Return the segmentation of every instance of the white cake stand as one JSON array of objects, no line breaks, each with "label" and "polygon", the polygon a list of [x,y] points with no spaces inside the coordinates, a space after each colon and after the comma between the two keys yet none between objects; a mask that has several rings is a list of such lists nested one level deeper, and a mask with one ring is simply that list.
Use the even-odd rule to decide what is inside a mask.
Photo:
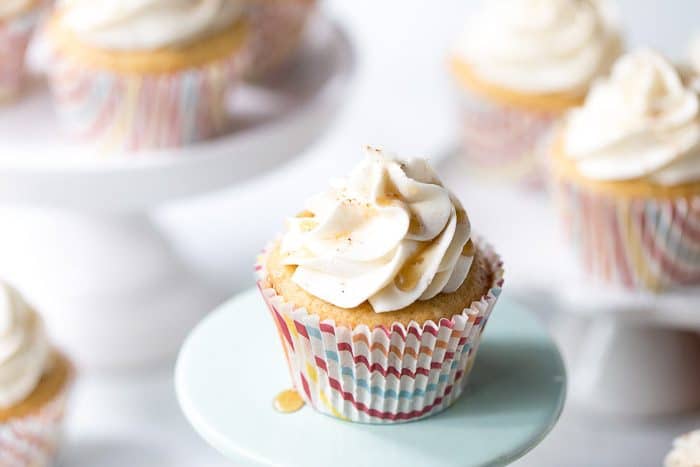
[{"label": "white cake stand", "polygon": [[558,321],[564,335],[565,351],[571,366],[572,382],[571,396],[573,400],[599,411],[625,415],[654,415],[676,413],[700,408],[700,291],[679,291],[658,295],[628,292],[597,285],[588,281],[569,281],[569,286],[562,289],[559,297],[560,309],[571,313]]},{"label": "white cake stand", "polygon": [[224,293],[211,288],[189,270],[154,224],[148,210],[168,201],[216,190],[246,180],[282,164],[300,152],[325,130],[342,104],[354,66],[353,50],[343,30],[321,15],[313,21],[298,61],[274,82],[244,86],[233,95],[231,105],[237,120],[231,134],[183,149],[135,156],[111,157],[97,155],[65,139],[53,114],[46,84],[37,83],[23,100],[11,107],[0,108],[0,254],[0,275],[19,286],[44,314],[55,340],[85,368],[142,367],[174,355],[187,331],[209,309],[224,298]]}]

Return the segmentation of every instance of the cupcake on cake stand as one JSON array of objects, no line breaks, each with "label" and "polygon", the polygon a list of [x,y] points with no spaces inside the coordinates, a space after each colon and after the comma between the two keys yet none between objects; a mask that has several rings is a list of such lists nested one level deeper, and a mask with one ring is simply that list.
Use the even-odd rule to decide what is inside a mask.
[{"label": "cupcake on cake stand", "polygon": [[553,175],[552,185],[564,232],[588,278],[572,276],[561,289],[562,309],[584,313],[589,317],[589,332],[582,332],[571,362],[582,366],[571,394],[584,398],[589,405],[616,412],[651,413],[679,411],[700,407],[700,338],[691,332],[700,330],[700,149],[698,97],[677,68],[661,55],[647,48],[627,53],[616,62],[609,77],[596,84],[581,107],[570,112],[554,136],[549,158]]},{"label": "cupcake on cake stand", "polygon": [[284,163],[321,135],[340,107],[353,69],[353,50],[344,32],[329,19],[321,15],[312,20],[297,61],[277,79],[238,89],[229,105],[235,116],[231,131],[223,136],[175,150],[100,157],[94,150],[74,143],[65,138],[52,111],[48,88],[38,82],[17,105],[0,109],[0,201],[3,205],[0,235],[0,273],[31,294],[30,298],[41,306],[60,346],[73,356],[79,366],[96,368],[132,367],[157,362],[174,355],[185,334],[204,313],[224,297],[225,292],[214,290],[189,270],[151,219],[149,212],[163,203],[216,190],[249,180]]},{"label": "cupcake on cake stand", "polygon": [[452,466],[505,464],[518,458],[538,444],[555,424],[564,404],[566,377],[559,353],[547,334],[527,310],[508,301],[500,303],[504,282],[503,260],[485,240],[472,234],[467,211],[423,159],[404,159],[369,147],[366,156],[346,178],[335,179],[330,188],[310,198],[303,212],[287,220],[285,233],[261,254],[256,265],[258,289],[241,294],[211,314],[190,335],[180,352],[175,375],[176,394],[186,417],[203,438],[237,464],[263,466],[398,466],[415,465]]}]

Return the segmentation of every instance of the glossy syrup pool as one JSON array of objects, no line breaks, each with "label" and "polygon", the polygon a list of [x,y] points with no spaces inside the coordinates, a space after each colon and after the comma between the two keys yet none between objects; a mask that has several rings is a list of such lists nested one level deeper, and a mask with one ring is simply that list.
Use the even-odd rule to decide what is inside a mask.
[{"label": "glossy syrup pool", "polygon": [[289,389],[281,392],[274,398],[273,403],[275,410],[281,413],[292,413],[301,409],[305,404],[305,403],[299,393],[293,389]]}]

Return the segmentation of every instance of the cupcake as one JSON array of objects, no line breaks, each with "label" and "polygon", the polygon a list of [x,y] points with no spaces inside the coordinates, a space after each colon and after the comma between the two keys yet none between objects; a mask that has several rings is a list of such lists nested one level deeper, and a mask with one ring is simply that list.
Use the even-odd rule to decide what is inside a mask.
[{"label": "cupcake", "polygon": [[554,122],[567,110],[581,104],[593,80],[606,72],[621,50],[621,39],[615,26],[608,2],[581,0],[495,0],[488,2],[472,17],[452,53],[450,61],[451,71],[460,91],[460,126],[462,150],[472,166],[487,177],[520,182],[524,185],[538,185],[543,181],[542,154]]},{"label": "cupcake", "polygon": [[12,99],[20,92],[23,81],[25,66],[25,56],[28,45],[36,25],[46,4],[45,0],[1,0],[0,5],[0,58],[0,102]]},{"label": "cupcake", "polygon": [[249,42],[249,49],[251,54],[250,61],[246,75],[251,78],[255,78],[275,72],[290,61],[298,50],[302,39],[305,26],[317,6],[317,0],[249,0],[251,11],[251,38]]},{"label": "cupcake", "polygon": [[49,73],[57,110],[71,133],[82,140],[97,143],[102,152],[135,152],[140,150],[180,147],[221,134],[228,128],[227,94],[238,78],[245,64],[245,45],[247,29],[245,0],[139,0],[125,2],[121,0],[63,0],[50,20],[49,37],[55,57]]},{"label": "cupcake", "polygon": [[67,392],[72,373],[71,365],[62,355],[51,348],[44,330],[41,318],[30,308],[16,291],[4,283],[0,283],[0,465],[18,467],[40,467],[50,465],[57,449]]},{"label": "cupcake", "polygon": [[672,64],[659,54],[649,50],[639,50],[623,57],[615,65],[609,77],[596,83],[583,106],[570,112],[555,139],[551,151],[555,190],[567,235],[586,270],[600,282],[635,290],[661,291],[700,285],[700,117],[698,95],[685,84]]},{"label": "cupcake", "polygon": [[469,220],[459,201],[443,185],[424,159],[402,160],[369,147],[367,156],[347,178],[333,182],[330,189],[310,199],[304,211],[289,220],[287,233],[269,246],[258,262],[259,286],[280,336],[293,382],[305,402],[324,414],[355,422],[388,423],[420,419],[446,409],[461,395],[478,350],[481,335],[502,287],[503,268],[498,257],[489,246],[471,235]]},{"label": "cupcake", "polygon": [[700,465],[700,429],[696,431],[686,434],[674,440],[672,450],[667,456],[664,463],[665,467],[696,467]]}]

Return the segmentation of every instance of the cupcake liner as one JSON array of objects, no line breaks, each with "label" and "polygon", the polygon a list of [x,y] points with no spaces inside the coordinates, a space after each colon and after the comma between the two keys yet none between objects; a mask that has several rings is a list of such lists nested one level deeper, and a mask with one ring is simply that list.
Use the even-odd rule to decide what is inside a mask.
[{"label": "cupcake liner", "polygon": [[37,5],[27,11],[12,18],[0,21],[0,101],[10,99],[19,93],[23,84],[25,72],[25,55],[34,30],[40,19],[42,10],[41,6]]},{"label": "cupcake liner", "polygon": [[55,50],[54,59],[49,71],[49,76],[56,108],[66,128],[76,138],[96,145],[104,153],[123,152],[180,147],[222,134],[228,129],[230,117],[227,107],[227,95],[238,80],[245,62],[244,55],[239,51],[224,59],[212,62],[204,66],[168,73],[132,74],[92,68],[84,65]]},{"label": "cupcake liner", "polygon": [[700,285],[700,195],[670,199],[660,199],[606,195],[562,178],[555,183],[555,194],[566,237],[573,246],[586,272],[599,281],[631,290],[644,290],[656,292],[677,288]]},{"label": "cupcake liner", "polygon": [[51,465],[58,448],[67,397],[67,386],[50,402],[35,413],[21,417],[0,422],[0,465],[16,467],[42,467]]},{"label": "cupcake liner", "polygon": [[486,295],[450,319],[423,323],[411,322],[407,327],[400,323],[393,324],[389,330],[384,327],[370,328],[364,325],[351,328],[336,325],[332,320],[323,320],[288,302],[271,288],[267,288],[264,255],[260,259],[256,268],[259,276],[258,285],[278,330],[294,385],[306,402],[320,412],[347,421],[382,424],[417,420],[438,413],[453,404],[462,393],[476,356],[483,330],[500,293],[503,281],[503,268],[499,257],[488,245],[479,244],[494,272],[493,285]]},{"label": "cupcake liner", "polygon": [[306,22],[315,10],[317,2],[313,0],[266,0],[253,3],[251,14],[251,25],[252,37],[248,44],[249,62],[246,77],[255,78],[273,72],[290,60],[299,49]]},{"label": "cupcake liner", "polygon": [[478,95],[462,86],[460,90],[460,134],[462,149],[471,166],[486,177],[505,181],[515,181],[524,187],[539,188],[544,187],[544,153],[554,125],[560,114],[524,110],[502,104]]}]

